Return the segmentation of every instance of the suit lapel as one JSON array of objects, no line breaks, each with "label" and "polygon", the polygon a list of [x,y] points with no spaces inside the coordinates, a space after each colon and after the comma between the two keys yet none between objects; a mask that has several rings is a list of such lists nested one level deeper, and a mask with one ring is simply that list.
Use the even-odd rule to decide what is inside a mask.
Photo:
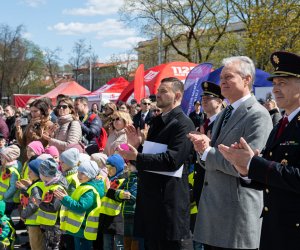
[{"label": "suit lapel", "polygon": [[233,128],[247,113],[249,108],[255,103],[255,98],[253,97],[251,97],[248,99],[239,106],[238,108],[232,115],[229,119],[225,127],[221,128],[220,133],[217,139],[217,144],[220,144],[227,136]]},{"label": "suit lapel", "polygon": [[212,131],[211,146],[214,146],[218,137],[220,133],[221,128],[224,116],[225,116],[225,108],[218,116],[214,122],[214,125]]}]

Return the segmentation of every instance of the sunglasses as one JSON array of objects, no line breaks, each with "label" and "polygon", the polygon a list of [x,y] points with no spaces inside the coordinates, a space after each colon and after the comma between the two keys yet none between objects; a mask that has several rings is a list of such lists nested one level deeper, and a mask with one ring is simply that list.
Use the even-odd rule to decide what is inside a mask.
[{"label": "sunglasses", "polygon": [[68,105],[58,105],[57,108],[59,109],[63,108],[61,109],[67,109],[68,107]]},{"label": "sunglasses", "polygon": [[146,105],[151,105],[151,103],[144,102],[141,104]]},{"label": "sunglasses", "polygon": [[114,122],[115,121],[118,121],[122,119],[123,118],[118,117],[111,120]]},{"label": "sunglasses", "polygon": [[161,112],[161,110],[159,109],[155,109],[152,111],[157,112]]}]

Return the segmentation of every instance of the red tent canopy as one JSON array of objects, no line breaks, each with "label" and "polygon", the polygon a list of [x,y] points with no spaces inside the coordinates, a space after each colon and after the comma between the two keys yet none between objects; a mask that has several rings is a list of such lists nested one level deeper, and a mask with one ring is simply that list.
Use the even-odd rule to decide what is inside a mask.
[{"label": "red tent canopy", "polygon": [[26,105],[27,101],[28,101],[33,98],[34,99],[39,97],[40,95],[23,94],[14,94],[13,97],[13,102],[14,106],[19,107],[20,107],[24,108]]},{"label": "red tent canopy", "polygon": [[90,91],[86,89],[74,81],[69,81],[71,82],[64,82],[59,85],[55,88],[49,92],[41,96],[42,97],[47,97],[51,98],[53,102],[54,102],[57,96],[57,95],[62,94],[70,96],[78,96],[91,93],[90,92]]},{"label": "red tent canopy", "polygon": [[128,86],[129,82],[125,79],[122,77],[118,77],[120,78],[113,78],[108,82],[104,85],[98,89],[89,94],[91,95],[94,95],[104,93],[120,93]]},{"label": "red tent canopy", "polygon": [[[122,77],[118,77],[120,78],[113,78],[108,82],[104,85],[98,89],[87,95],[91,97],[93,96],[100,97],[102,97],[99,99],[103,100],[116,101],[119,97],[121,93],[129,84],[129,82],[125,79]],[[92,98],[87,97],[90,99]]]},{"label": "red tent canopy", "polygon": [[[168,77],[175,77],[183,81],[185,80],[187,76],[191,69],[193,69],[196,65],[196,64],[188,62],[170,62],[172,63],[163,64],[156,66],[145,71],[144,78],[144,82],[145,84],[149,89],[150,94],[156,94],[157,90],[158,87],[162,79]],[[123,101],[127,101],[127,100],[133,92],[134,88],[134,84],[129,84],[120,95],[119,100]]]}]

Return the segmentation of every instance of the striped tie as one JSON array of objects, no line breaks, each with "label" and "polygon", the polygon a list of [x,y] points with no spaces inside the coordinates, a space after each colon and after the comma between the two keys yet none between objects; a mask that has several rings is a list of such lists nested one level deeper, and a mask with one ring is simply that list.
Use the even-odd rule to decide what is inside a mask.
[{"label": "striped tie", "polygon": [[234,108],[230,105],[226,107],[225,114],[223,120],[222,127],[224,127],[228,121],[232,113],[233,109]]}]

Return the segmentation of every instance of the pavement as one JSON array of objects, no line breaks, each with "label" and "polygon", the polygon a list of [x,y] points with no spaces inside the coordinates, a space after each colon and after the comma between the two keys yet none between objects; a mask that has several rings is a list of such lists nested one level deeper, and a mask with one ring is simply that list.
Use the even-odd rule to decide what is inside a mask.
[{"label": "pavement", "polygon": [[[27,230],[25,229],[23,230],[17,230],[16,233],[16,240],[14,245],[14,249],[18,249],[22,250],[31,249],[29,248],[20,247],[22,246],[20,245],[29,241],[28,234],[25,237],[24,233],[27,233]],[[15,225],[16,224],[19,222],[20,218],[18,215],[18,211],[16,210],[14,210],[12,214],[12,219]]]}]

